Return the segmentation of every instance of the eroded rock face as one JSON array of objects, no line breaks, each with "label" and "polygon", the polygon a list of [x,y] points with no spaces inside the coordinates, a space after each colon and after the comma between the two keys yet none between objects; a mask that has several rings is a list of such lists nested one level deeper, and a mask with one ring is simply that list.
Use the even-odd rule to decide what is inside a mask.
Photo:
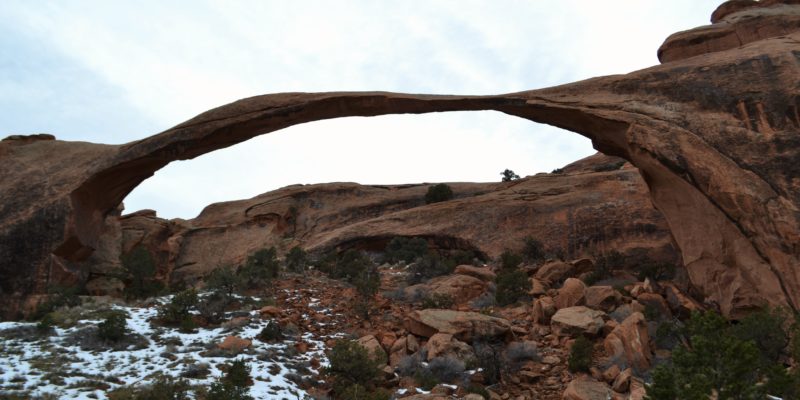
[{"label": "eroded rock face", "polygon": [[[107,219],[132,189],[171,161],[187,159],[295,124],[335,117],[465,110],[494,110],[574,131],[591,139],[597,150],[629,160],[640,172],[648,186],[652,200],[665,217],[695,287],[731,317],[766,302],[797,309],[800,302],[800,140],[800,36],[797,25],[800,6],[771,1],[721,16],[717,23],[668,38],[661,51],[662,65],[627,74],[596,78],[551,88],[493,96],[432,96],[380,92],[340,93],[284,93],[247,98],[210,111],[160,134],[126,145],[105,145],[47,140],[6,140],[0,142],[0,284],[4,317],[10,317],[31,294],[42,293],[50,282],[85,282],[89,275],[88,259],[102,246],[109,231]],[[360,237],[368,226],[356,224],[338,234]],[[738,42],[727,39],[731,30],[740,38]]]}]

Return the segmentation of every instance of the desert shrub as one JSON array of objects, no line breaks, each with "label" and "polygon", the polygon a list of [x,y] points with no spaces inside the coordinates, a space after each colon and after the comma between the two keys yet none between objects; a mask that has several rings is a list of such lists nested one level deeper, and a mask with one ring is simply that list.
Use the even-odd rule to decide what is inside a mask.
[{"label": "desert shrub", "polygon": [[454,195],[452,189],[446,184],[441,183],[429,187],[425,197],[426,204],[430,204],[440,202],[447,201],[452,199]]},{"label": "desert shrub", "polygon": [[355,278],[364,270],[368,269],[372,264],[372,262],[364,252],[352,249],[351,249],[344,252],[335,260],[334,267],[330,269],[329,274],[333,279],[342,279],[352,283]]},{"label": "desert shrub", "polygon": [[423,300],[421,304],[421,308],[426,309],[449,309],[454,305],[454,301],[452,297],[446,294],[440,293],[435,293],[428,296]]},{"label": "desert shrub", "polygon": [[53,317],[51,313],[48,313],[42,316],[36,326],[37,331],[41,334],[48,334],[53,331],[54,321]]},{"label": "desert shrub", "polygon": [[390,394],[385,389],[379,388],[371,390],[359,384],[352,384],[339,393],[336,398],[344,400],[386,400],[390,399]]},{"label": "desert shrub", "polygon": [[430,369],[426,368],[421,368],[414,373],[413,376],[415,383],[423,390],[429,391],[438,384],[440,383],[440,380],[434,375]]},{"label": "desert shrub", "polygon": [[274,279],[278,277],[280,270],[280,264],[277,258],[277,252],[274,246],[268,249],[261,249],[250,255],[245,263],[239,270],[239,274],[242,279],[245,286],[250,289],[262,288],[270,283]]},{"label": "desert shrub", "polygon": [[438,381],[443,382],[451,383],[460,377],[461,377],[465,370],[465,365],[462,361],[452,357],[434,357],[428,364],[428,369],[430,372]]},{"label": "desert shrub", "polygon": [[121,340],[125,335],[127,330],[127,316],[125,312],[117,310],[115,310],[108,315],[105,320],[98,325],[98,338],[114,342]]},{"label": "desert shrub", "polygon": [[576,338],[571,347],[568,359],[568,369],[572,372],[577,372],[581,371],[588,372],[591,366],[593,357],[593,343],[585,337],[581,335]]},{"label": "desert shrub", "polygon": [[537,361],[540,359],[537,347],[534,342],[513,342],[507,346],[505,357],[507,362],[507,368],[513,372],[516,372],[526,361]]},{"label": "desert shrub", "polygon": [[243,280],[231,266],[222,266],[217,268],[216,268],[205,278],[206,288],[231,298],[243,285]]},{"label": "desert shrub", "polygon": [[155,280],[156,267],[154,259],[148,250],[143,246],[137,246],[130,252],[121,257],[121,262],[124,269],[128,272],[127,283],[124,292],[126,298],[133,299],[145,298],[158,295],[163,292],[164,288],[162,283]]},{"label": "desert shrub", "polygon": [[474,309],[487,309],[494,306],[496,303],[495,294],[487,292],[474,299],[470,303],[470,307]]},{"label": "desert shrub", "polygon": [[298,246],[293,247],[287,254],[284,261],[287,270],[292,272],[299,273],[304,273],[307,267],[309,261],[308,259],[308,255],[305,250]]},{"label": "desert shrub", "polygon": [[363,386],[372,391],[375,385],[378,381],[381,372],[380,367],[386,361],[376,354],[369,354],[368,350],[356,342],[348,340],[339,340],[328,353],[330,365],[324,371],[334,379],[334,391],[337,393],[343,393],[350,385],[358,384]]},{"label": "desert shrub", "polygon": [[499,174],[502,176],[502,182],[508,182],[514,180],[520,179],[520,176],[515,173],[511,170],[509,169],[505,169],[504,171]]},{"label": "desert shrub", "polygon": [[495,298],[498,305],[503,306],[509,305],[515,303],[526,295],[531,288],[531,283],[526,273],[520,270],[503,270],[496,276],[496,289]]},{"label": "desert shrub", "polygon": [[173,326],[178,326],[185,330],[190,330],[194,328],[192,320],[191,310],[197,305],[198,301],[197,292],[193,289],[189,289],[173,296],[170,302],[161,305],[158,309],[158,318],[163,324]]},{"label": "desert shrub", "polygon": [[643,281],[648,278],[655,281],[662,280],[669,280],[674,278],[676,270],[676,266],[672,263],[664,262],[647,262],[638,266],[637,277],[639,281]]},{"label": "desert shrub", "polygon": [[251,380],[249,366],[242,360],[237,360],[228,365],[225,375],[219,381],[212,384],[206,397],[206,400],[250,400],[254,399],[249,394],[248,386]]},{"label": "desert shrub", "polygon": [[680,336],[682,332],[680,322],[675,320],[670,320],[666,321],[661,321],[657,326],[654,338],[654,343],[658,348],[673,349],[680,341]]},{"label": "desert shrub", "polygon": [[188,392],[190,388],[188,382],[182,379],[176,379],[168,375],[159,375],[154,382],[148,385],[140,387],[136,387],[128,386],[112,390],[108,394],[109,400],[186,400],[190,399]]},{"label": "desert shrub", "polygon": [[[694,313],[687,322],[685,332],[688,337],[688,346],[679,346],[673,351],[671,363],[658,366],[653,372],[653,384],[647,393],[651,400],[662,400],[678,398],[695,399],[708,398],[714,393],[721,399],[749,399],[764,398],[767,393],[793,399],[797,394],[797,382],[773,356],[779,355],[780,350],[774,351],[778,343],[785,339],[767,330],[771,327],[782,331],[780,324],[774,324],[775,316],[768,310],[756,315],[733,328],[722,316],[709,311],[702,313]],[[760,327],[758,323],[765,324],[765,330]]]},{"label": "desert shrub", "polygon": [[406,263],[410,263],[425,256],[428,252],[428,242],[423,238],[411,238],[398,236],[393,238],[387,245],[385,252],[385,257],[387,262],[394,263],[402,261]]},{"label": "desert shrub", "polygon": [[219,324],[225,320],[225,313],[226,309],[233,299],[225,294],[217,292],[213,292],[200,299],[196,307],[199,313],[199,316],[205,320],[208,324]]},{"label": "desert shrub", "polygon": [[77,293],[81,292],[79,287],[66,287],[56,285],[48,287],[48,295],[45,301],[38,304],[35,311],[32,316],[32,319],[37,320],[54,311],[57,309],[64,307],[75,307],[81,305],[81,300]]},{"label": "desert shrub", "polygon": [[270,321],[260,332],[257,337],[260,340],[264,342],[272,342],[281,340],[284,338],[283,331],[280,325],[275,321]]},{"label": "desert shrub", "polygon": [[616,251],[612,251],[596,258],[594,265],[594,270],[584,278],[584,282],[589,286],[593,285],[598,281],[611,277],[611,273],[614,268],[623,268],[626,264],[626,259],[624,255]]},{"label": "desert shrub", "polygon": [[376,265],[370,263],[370,264],[356,275],[352,282],[356,289],[357,296],[356,303],[356,311],[365,319],[369,318],[369,314],[374,298],[380,287],[380,275]]},{"label": "desert shrub", "polygon": [[731,333],[740,340],[753,342],[766,363],[777,363],[781,355],[789,342],[789,337],[783,326],[788,317],[784,311],[779,309],[764,308],[760,310],[753,312],[743,318],[738,324],[733,326]]},{"label": "desert shrub", "polygon": [[397,371],[400,376],[413,376],[419,369],[424,368],[422,365],[422,358],[419,353],[415,353],[415,354],[402,357],[399,361],[396,368]]},{"label": "desert shrub", "polygon": [[522,253],[523,258],[530,263],[539,263],[545,261],[546,257],[546,254],[544,246],[540,241],[529,236],[524,238],[524,243]]},{"label": "desert shrub", "polygon": [[486,338],[477,338],[473,343],[473,347],[476,357],[475,362],[477,367],[482,369],[484,376],[484,383],[490,385],[499,382],[504,365],[502,352],[503,344]]},{"label": "desert shrub", "polygon": [[436,253],[430,253],[409,266],[407,282],[412,285],[424,282],[432,278],[449,274],[453,272],[456,266],[455,262],[453,260],[444,258]]},{"label": "desert shrub", "polygon": [[619,170],[624,165],[625,161],[621,161],[599,165],[592,167],[593,171],[598,172],[603,172]]},{"label": "desert shrub", "polygon": [[514,270],[521,264],[522,260],[522,256],[509,250],[505,250],[500,257],[501,270]]}]

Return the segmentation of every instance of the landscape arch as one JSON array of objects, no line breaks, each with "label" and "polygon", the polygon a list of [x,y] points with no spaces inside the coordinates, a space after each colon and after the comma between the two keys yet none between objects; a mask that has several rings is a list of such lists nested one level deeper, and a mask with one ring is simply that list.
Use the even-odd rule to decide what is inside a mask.
[{"label": "landscape arch", "polygon": [[0,280],[10,299],[2,305],[6,315],[29,295],[42,292],[40,277],[71,273],[94,251],[103,236],[103,222],[133,188],[171,161],[188,159],[296,124],[335,117],[452,111],[492,110],[573,131],[591,139],[597,151],[627,159],[640,170],[657,208],[663,213],[687,268],[691,282],[709,300],[718,304],[724,314],[733,317],[765,302],[797,309],[800,302],[800,278],[797,267],[800,256],[800,193],[797,189],[800,140],[800,94],[794,86],[800,74],[795,42],[774,38],[752,45],[679,60],[629,74],[601,77],[552,88],[491,96],[459,96],[421,95],[381,92],[284,93],[252,97],[213,109],[162,133],[135,142],[116,146],[65,142],[22,137],[0,143],[0,155],[7,159],[0,168],[0,205]]}]

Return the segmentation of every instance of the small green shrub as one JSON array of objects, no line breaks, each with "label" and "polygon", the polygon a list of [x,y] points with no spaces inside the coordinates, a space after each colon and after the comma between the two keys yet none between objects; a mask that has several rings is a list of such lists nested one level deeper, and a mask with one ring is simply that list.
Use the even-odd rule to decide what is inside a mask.
[{"label": "small green shrub", "polygon": [[307,267],[309,261],[308,259],[308,255],[305,250],[298,246],[293,247],[287,254],[284,261],[287,270],[292,272],[299,273],[304,273]]},{"label": "small green shrub", "polygon": [[413,376],[415,383],[423,390],[429,391],[438,384],[440,383],[440,380],[434,375],[430,369],[425,368],[421,368],[414,373]]},{"label": "small green shrub", "polygon": [[465,370],[465,365],[462,361],[452,357],[434,357],[428,364],[428,369],[430,372],[438,381],[443,382],[452,383],[462,376]]},{"label": "small green shrub", "polygon": [[451,200],[454,196],[452,189],[446,184],[441,183],[429,187],[425,197],[426,204],[430,204],[440,202]]},{"label": "small green shrub", "polygon": [[179,326],[183,328],[187,319],[191,319],[191,315],[190,311],[198,304],[198,299],[197,292],[193,289],[189,289],[173,296],[170,302],[161,305],[158,309],[158,317],[161,322],[166,325]]},{"label": "small green shrub", "polygon": [[190,399],[189,394],[188,395],[190,386],[186,380],[174,378],[168,375],[159,375],[152,384],[140,387],[127,386],[112,390],[108,394],[109,400],[186,400]]},{"label": "small green shrub", "polygon": [[248,386],[251,384],[250,369],[248,365],[242,360],[236,360],[229,365],[225,374],[218,382],[212,384],[205,400],[252,400],[253,398],[248,394],[249,390]]},{"label": "small green shrub", "polygon": [[520,176],[515,173],[511,170],[509,169],[505,169],[504,171],[499,174],[502,176],[502,182],[507,182],[520,179]]},{"label": "small green shrub", "polygon": [[80,287],[66,287],[56,285],[48,287],[48,295],[45,301],[38,304],[35,311],[31,317],[32,319],[37,320],[54,311],[57,309],[64,307],[75,307],[81,305],[82,301],[78,295],[80,291]]},{"label": "small green shrub", "polygon": [[477,338],[473,343],[473,348],[475,352],[477,367],[482,369],[484,376],[484,383],[488,385],[494,384],[500,381],[501,374],[504,368],[502,349],[504,344],[483,338]]},{"label": "small green shrub", "polygon": [[423,238],[418,237],[414,238],[402,237],[398,236],[393,238],[388,244],[385,250],[385,257],[387,262],[394,263],[402,261],[406,263],[411,263],[418,259],[427,255],[428,251],[428,242]]},{"label": "small green shrub", "polygon": [[540,241],[529,236],[524,239],[524,244],[523,248],[522,255],[527,262],[532,263],[540,263],[546,260],[546,254],[544,246]]},{"label": "small green shrub", "polygon": [[245,286],[250,289],[262,288],[268,285],[271,281],[279,276],[280,268],[280,264],[277,258],[277,252],[274,246],[273,248],[257,250],[254,254],[250,255],[244,265],[240,268],[239,273]]},{"label": "small green shrub", "polygon": [[537,347],[534,342],[513,342],[507,347],[505,356],[506,358],[508,368],[512,373],[518,371],[525,362],[530,361],[537,361],[540,359]]},{"label": "small green shrub", "polygon": [[498,305],[505,306],[515,303],[526,295],[531,288],[531,283],[526,273],[520,270],[504,270],[499,273],[496,278],[496,289],[495,298]]},{"label": "small green shrub", "polygon": [[500,257],[501,270],[515,270],[522,262],[522,256],[509,250],[505,250]]},{"label": "small green shrub", "polygon": [[379,380],[381,371],[379,367],[387,361],[376,354],[371,354],[362,346],[355,341],[343,340],[339,340],[328,353],[330,365],[325,368],[325,372],[334,378],[334,391],[337,393],[342,393],[350,386],[354,384],[361,385],[372,391]]},{"label": "small green shrub", "polygon": [[421,306],[422,309],[449,309],[454,305],[454,301],[452,297],[446,294],[440,293],[435,293],[422,300]]},{"label": "small green shrub", "polygon": [[456,266],[455,262],[451,259],[443,258],[438,253],[431,252],[414,263],[409,266],[408,273],[407,282],[411,285],[425,282],[432,278],[449,274],[453,272]]},{"label": "small green shrub", "polygon": [[671,363],[658,366],[653,372],[653,383],[647,394],[650,400],[685,399],[707,399],[715,392],[720,399],[762,399],[768,394],[795,399],[798,387],[796,378],[790,375],[774,356],[781,353],[775,348],[786,338],[775,335],[770,329],[783,330],[780,324],[775,324],[776,317],[768,310],[744,320],[737,326],[732,326],[721,316],[713,312],[694,313],[687,322],[685,332],[688,337],[689,346],[679,346],[673,351]]},{"label": "small green shrub", "polygon": [[126,298],[133,299],[138,299],[150,297],[158,295],[164,291],[163,284],[155,279],[156,267],[155,262],[151,254],[145,247],[140,245],[136,247],[130,252],[121,257],[121,262],[124,269],[128,272],[127,283],[124,292]]},{"label": "small green shrub", "polygon": [[590,340],[583,336],[578,336],[572,345],[568,359],[568,369],[572,372],[577,372],[581,371],[588,372],[591,366],[593,357],[593,344]]},{"label": "small green shrub", "polygon": [[40,334],[48,334],[53,331],[54,321],[53,317],[51,313],[47,313],[40,319],[36,326],[37,330]]},{"label": "small green shrub", "polygon": [[103,322],[98,325],[98,337],[103,340],[114,342],[121,340],[125,336],[127,329],[127,316],[125,312],[117,310],[110,313]]},{"label": "small green shrub", "polygon": [[638,266],[637,277],[639,281],[643,281],[648,278],[653,281],[666,280],[670,280],[675,277],[676,267],[673,263],[661,262],[647,262]]},{"label": "small green shrub", "polygon": [[196,307],[199,312],[199,315],[209,324],[219,324],[225,320],[225,310],[232,301],[232,297],[219,292],[213,292],[205,296],[198,303]]},{"label": "small green shrub", "polygon": [[223,266],[215,269],[205,278],[206,288],[218,293],[222,294],[228,297],[232,297],[237,291],[243,287],[243,280],[231,266]]},{"label": "small green shrub", "polygon": [[273,342],[281,340],[284,338],[283,331],[281,327],[278,323],[274,321],[270,321],[260,332],[257,337],[260,340],[264,342]]},{"label": "small green shrub", "polygon": [[618,170],[623,167],[625,163],[624,159],[623,161],[619,161],[617,162],[599,165],[593,167],[593,171],[598,172],[605,172]]},{"label": "small green shrub", "polygon": [[335,262],[335,267],[330,271],[329,275],[335,279],[342,279],[351,283],[365,270],[369,268],[373,265],[372,262],[364,252],[352,249],[350,249],[341,254]]}]

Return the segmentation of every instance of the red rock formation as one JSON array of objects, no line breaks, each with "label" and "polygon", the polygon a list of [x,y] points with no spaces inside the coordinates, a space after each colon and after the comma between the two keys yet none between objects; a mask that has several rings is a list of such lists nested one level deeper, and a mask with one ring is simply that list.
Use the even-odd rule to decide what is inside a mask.
[{"label": "red rock formation", "polygon": [[[0,283],[4,296],[3,311],[15,310],[28,294],[44,291],[43,285],[59,277],[86,280],[85,261],[101,246],[108,227],[105,221],[134,187],[171,161],[190,158],[295,124],[334,117],[461,110],[492,110],[564,128],[591,138],[597,150],[627,159],[639,169],[649,187],[653,202],[665,216],[695,286],[728,315],[734,316],[765,301],[797,309],[800,302],[800,169],[800,88],[800,35],[796,22],[800,7],[772,1],[723,16],[716,24],[684,33],[685,46],[673,36],[661,49],[664,64],[625,75],[596,78],[552,88],[493,96],[434,96],[375,92],[353,93],[286,93],[252,97],[212,110],[160,134],[130,144],[116,146],[46,140],[7,140],[0,142]],[[724,38],[728,29],[748,36],[737,43]],[[704,43],[700,51],[691,48],[694,43]]]}]

